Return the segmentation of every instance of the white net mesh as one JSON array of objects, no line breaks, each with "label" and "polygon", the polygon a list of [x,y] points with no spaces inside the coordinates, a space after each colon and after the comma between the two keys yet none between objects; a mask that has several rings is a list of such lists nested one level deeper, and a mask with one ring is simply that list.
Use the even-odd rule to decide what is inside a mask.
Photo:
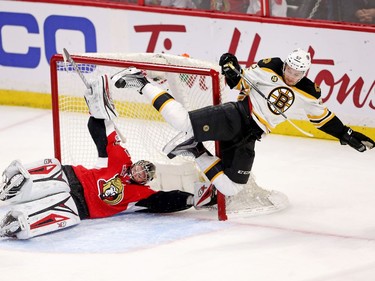
[{"label": "white net mesh", "polygon": [[279,211],[286,208],[290,204],[286,195],[280,192],[272,190],[268,190],[260,187],[256,182],[253,174],[251,174],[248,183],[245,185],[244,189],[234,196],[226,198],[226,210],[228,214],[234,215],[238,214],[243,215],[248,215],[252,216],[268,214]]}]

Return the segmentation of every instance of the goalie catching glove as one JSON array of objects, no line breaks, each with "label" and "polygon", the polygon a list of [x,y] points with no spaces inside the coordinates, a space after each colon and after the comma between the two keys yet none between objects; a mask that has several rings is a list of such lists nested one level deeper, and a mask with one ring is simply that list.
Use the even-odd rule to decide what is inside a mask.
[{"label": "goalie catching glove", "polygon": [[354,131],[350,128],[346,126],[345,131],[345,132],[340,139],[340,143],[343,145],[348,145],[360,152],[363,152],[367,150],[365,149],[370,149],[374,148],[375,143],[373,140],[366,136],[361,133]]},{"label": "goalie catching glove", "polygon": [[220,64],[222,72],[221,72],[225,77],[228,85],[231,89],[235,87],[241,79],[241,77],[230,67],[226,64],[231,63],[234,67],[234,68],[241,72],[241,68],[236,57],[236,56],[233,55],[229,53],[224,53],[221,57],[219,61],[219,66]]},{"label": "goalie catching glove", "polygon": [[108,120],[118,116],[114,103],[112,99],[112,82],[107,75],[103,75],[96,80],[90,82],[90,88],[85,91],[84,97],[90,112],[90,115],[98,119],[106,119]]}]

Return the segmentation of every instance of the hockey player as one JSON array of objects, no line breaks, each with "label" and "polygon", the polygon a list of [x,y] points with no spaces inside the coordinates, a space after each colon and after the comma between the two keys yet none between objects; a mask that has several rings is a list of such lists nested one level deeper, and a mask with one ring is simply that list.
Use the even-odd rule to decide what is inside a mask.
[{"label": "hockey player", "polygon": [[87,91],[85,95],[91,114],[88,123],[88,129],[96,145],[99,156],[96,169],[88,169],[82,166],[63,165],[56,159],[45,159],[25,166],[19,161],[14,161],[3,171],[3,178],[0,184],[0,200],[8,203],[4,207],[11,208],[0,223],[0,236],[13,237],[20,239],[26,239],[79,224],[81,219],[88,219],[108,217],[124,211],[134,211],[158,213],[174,212],[187,209],[193,206],[193,194],[177,190],[166,192],[153,190],[146,184],[155,177],[155,167],[153,163],[143,160],[133,163],[128,151],[122,146],[112,120],[115,109],[108,98],[110,82],[107,76],[102,76],[99,80],[92,84],[92,91]]},{"label": "hockey player", "polygon": [[[116,77],[116,87],[138,87],[139,90],[174,128],[186,133],[187,140],[180,143],[167,145],[164,150],[170,158],[180,155],[193,155],[198,165],[201,169],[220,192],[228,196],[237,194],[248,181],[255,156],[255,142],[261,139],[263,135],[271,132],[274,127],[286,119],[279,113],[304,110],[310,121],[320,130],[337,138],[342,145],[348,145],[360,152],[374,148],[374,141],[361,133],[354,131],[342,123],[339,118],[324,105],[321,100],[321,89],[305,76],[311,65],[310,54],[298,48],[290,53],[284,61],[279,58],[264,59],[246,69],[241,69],[236,57],[230,53],[226,53],[221,56],[219,63],[228,86],[239,91],[238,101],[226,103],[216,106],[210,106],[189,112],[169,94],[149,82],[140,71],[134,68],[126,69]],[[221,159],[211,155],[206,151],[202,143],[208,140],[220,141]],[[267,93],[269,102],[257,92],[238,74],[243,72],[262,93]],[[229,63],[234,67],[230,68]]]}]

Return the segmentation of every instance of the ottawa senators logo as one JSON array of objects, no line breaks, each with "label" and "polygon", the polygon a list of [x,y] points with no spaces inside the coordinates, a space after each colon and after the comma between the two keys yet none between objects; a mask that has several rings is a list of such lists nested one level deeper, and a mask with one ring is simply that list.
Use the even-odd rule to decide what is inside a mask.
[{"label": "ottawa senators logo", "polygon": [[115,176],[115,177],[107,181],[100,179],[98,182],[98,190],[100,199],[102,200],[106,203],[110,205],[116,205],[120,202],[121,202],[124,196],[124,188],[122,183],[119,177]]},{"label": "ottawa senators logo", "polygon": [[283,112],[287,111],[290,107],[294,103],[295,97],[294,93],[289,88],[283,87],[277,87],[269,94],[268,98],[272,103],[274,105],[268,104],[268,108],[276,115],[280,115],[279,111]]}]

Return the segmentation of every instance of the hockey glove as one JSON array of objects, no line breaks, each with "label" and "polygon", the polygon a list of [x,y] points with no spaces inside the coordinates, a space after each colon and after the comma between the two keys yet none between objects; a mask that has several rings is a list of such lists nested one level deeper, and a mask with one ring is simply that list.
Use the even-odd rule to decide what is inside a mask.
[{"label": "hockey glove", "polygon": [[228,85],[232,88],[236,86],[240,80],[241,78],[237,73],[228,66],[225,65],[231,62],[235,69],[236,69],[240,72],[241,72],[241,68],[236,57],[236,56],[233,55],[229,53],[226,53],[222,55],[220,59],[219,64],[221,67],[222,72],[221,72],[226,78]]},{"label": "hockey glove", "polygon": [[346,126],[346,131],[340,139],[340,143],[343,145],[348,145],[360,152],[363,152],[367,150],[365,149],[371,149],[374,147],[375,143],[374,141],[361,133],[354,131],[350,128]]}]

